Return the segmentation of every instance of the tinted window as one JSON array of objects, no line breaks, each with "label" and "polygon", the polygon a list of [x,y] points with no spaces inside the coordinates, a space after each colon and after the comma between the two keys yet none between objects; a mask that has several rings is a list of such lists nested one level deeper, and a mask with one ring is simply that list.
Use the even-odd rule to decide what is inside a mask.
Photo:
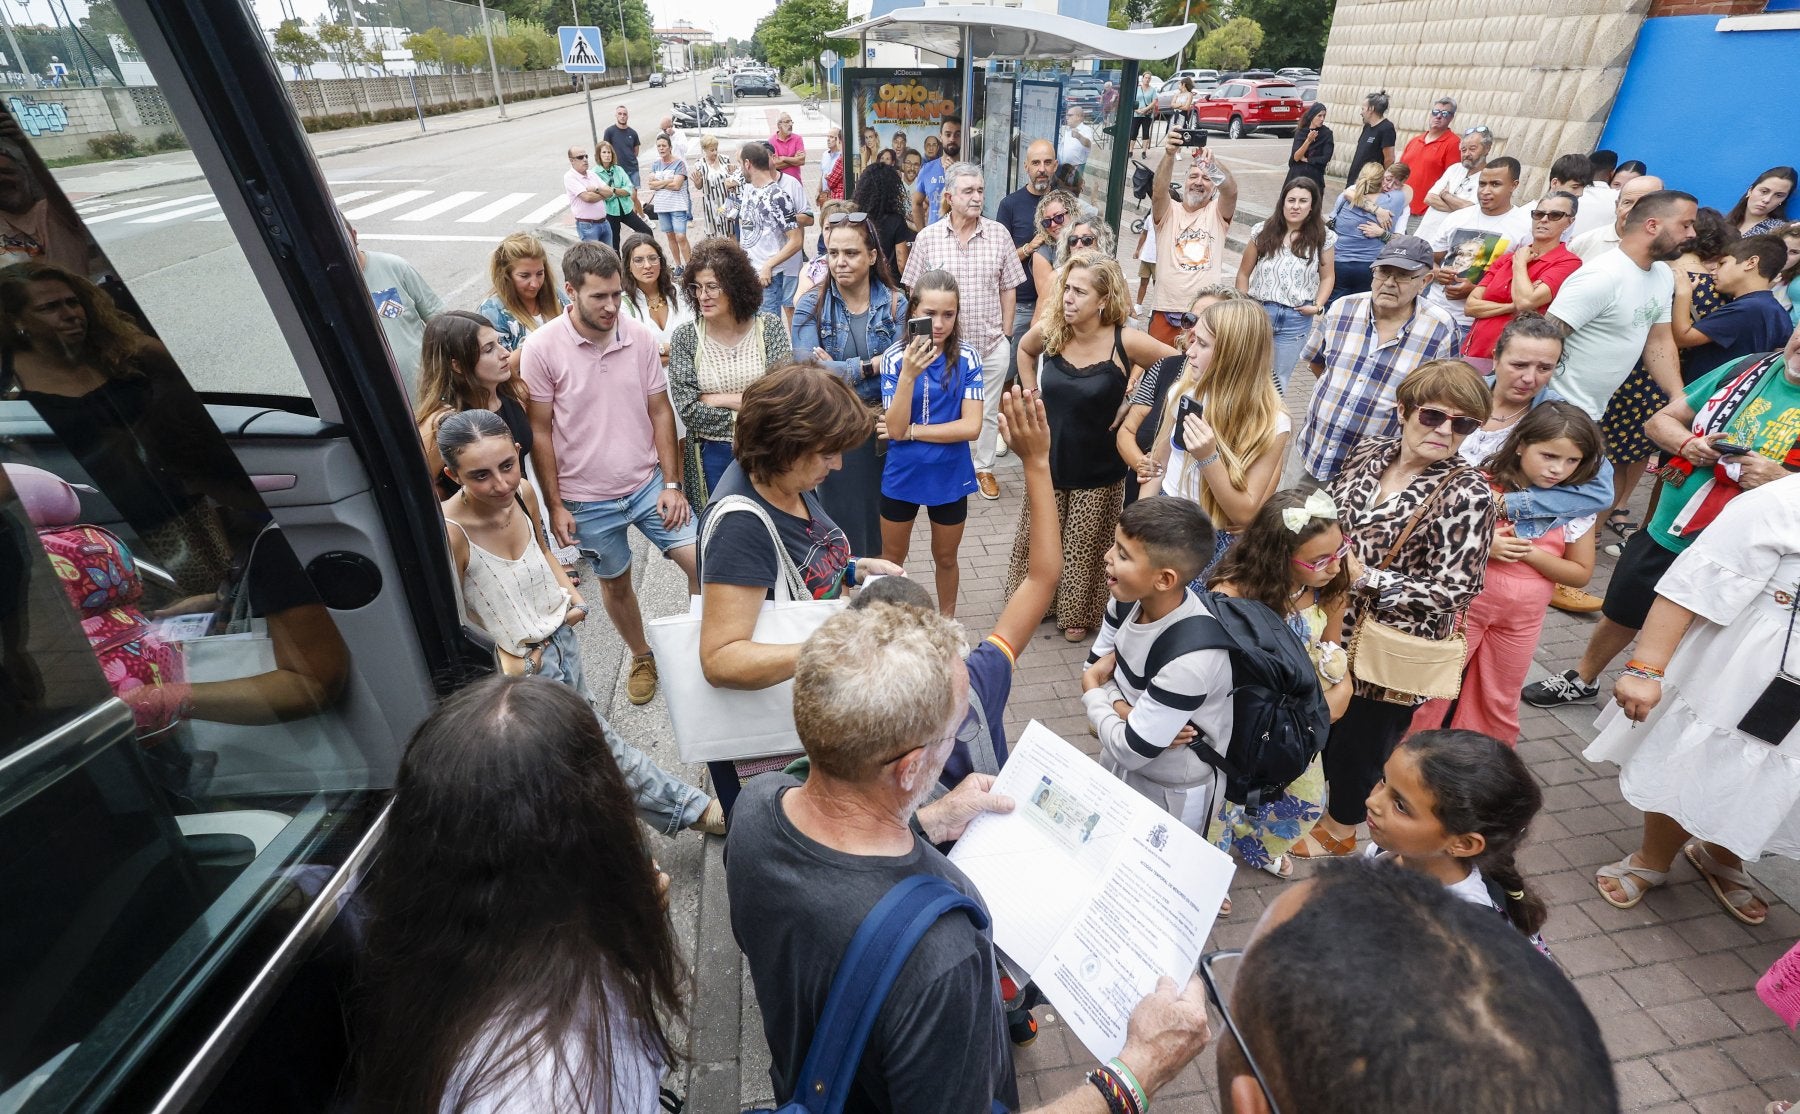
[{"label": "tinted window", "polygon": [[1279,99],[1283,98],[1294,99],[1299,97],[1299,89],[1292,85],[1263,85],[1258,88],[1258,97],[1265,99]]}]

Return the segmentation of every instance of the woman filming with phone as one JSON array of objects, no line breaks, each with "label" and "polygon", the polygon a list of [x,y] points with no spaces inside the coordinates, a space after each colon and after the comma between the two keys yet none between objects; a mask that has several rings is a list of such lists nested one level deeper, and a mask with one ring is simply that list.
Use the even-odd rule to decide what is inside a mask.
[{"label": "woman filming with phone", "polygon": [[945,616],[954,616],[960,580],[958,553],[966,524],[969,495],[978,490],[968,443],[979,437],[985,390],[979,354],[962,342],[959,324],[960,293],[953,275],[938,268],[923,274],[913,288],[915,318],[908,319],[904,333],[880,358],[880,394],[885,409],[877,433],[889,440],[880,485],[882,558],[904,568],[913,525],[921,506],[929,518],[938,605]]}]

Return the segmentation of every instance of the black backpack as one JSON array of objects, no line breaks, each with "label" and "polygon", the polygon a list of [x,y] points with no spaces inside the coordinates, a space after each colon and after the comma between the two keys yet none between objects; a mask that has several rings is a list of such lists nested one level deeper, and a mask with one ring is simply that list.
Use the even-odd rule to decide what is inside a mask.
[{"label": "black backpack", "polygon": [[1234,715],[1232,735],[1222,755],[1211,746],[1195,745],[1193,752],[1225,775],[1225,799],[1253,810],[1280,797],[1324,748],[1330,729],[1330,717],[1308,649],[1281,617],[1260,602],[1203,591],[1197,594],[1208,613],[1176,621],[1155,640],[1148,653],[1143,676],[1152,678],[1169,663],[1186,654],[1205,649],[1227,650],[1232,666]]}]

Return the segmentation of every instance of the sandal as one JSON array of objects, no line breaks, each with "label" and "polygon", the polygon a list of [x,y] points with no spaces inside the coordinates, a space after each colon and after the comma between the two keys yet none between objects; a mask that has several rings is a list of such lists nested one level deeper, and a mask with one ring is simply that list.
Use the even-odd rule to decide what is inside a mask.
[{"label": "sandal", "polygon": [[709,801],[701,816],[689,825],[689,829],[705,834],[723,837],[727,834],[727,818],[720,801],[714,799]]},{"label": "sandal", "polygon": [[[1701,841],[1696,840],[1688,843],[1683,849],[1684,855],[1707,882],[1713,894],[1725,911],[1741,923],[1751,926],[1762,925],[1767,917],[1767,905],[1758,894],[1753,881],[1744,871],[1723,866],[1709,852]],[[1759,916],[1753,916],[1744,910],[1751,902],[1762,902],[1765,911]],[[1736,887],[1728,890],[1720,883],[1729,883]]]},{"label": "sandal", "polygon": [[1232,899],[1228,896],[1222,900],[1221,908],[1217,915],[1217,919],[1224,919],[1230,916],[1232,908]]},{"label": "sandal", "polygon": [[1270,863],[1258,868],[1280,879],[1291,879],[1294,872],[1294,866],[1291,858],[1287,854],[1275,857]]},{"label": "sandal", "polygon": [[1764,1114],[1786,1114],[1794,1108],[1795,1104],[1794,1101],[1778,1100],[1768,1104],[1765,1108]]},{"label": "sandal", "polygon": [[1639,523],[1631,519],[1629,509],[1619,508],[1608,513],[1606,524],[1608,529],[1621,539],[1627,539],[1641,528]]},{"label": "sandal", "polygon": [[1357,839],[1354,833],[1343,839],[1333,836],[1321,826],[1316,826],[1290,848],[1288,855],[1295,858],[1312,859],[1347,856],[1356,852]]},{"label": "sandal", "polygon": [[1086,640],[1090,632],[1088,628],[1082,627],[1072,627],[1064,630],[1063,635],[1065,640],[1071,643],[1080,643]]},{"label": "sandal", "polygon": [[[1648,891],[1665,883],[1668,871],[1657,871],[1633,863],[1634,851],[1616,863],[1598,868],[1595,877],[1597,890],[1602,898],[1615,908],[1626,910],[1636,907]],[[1622,899],[1610,893],[1598,883],[1603,878],[1614,880],[1626,896]]]}]

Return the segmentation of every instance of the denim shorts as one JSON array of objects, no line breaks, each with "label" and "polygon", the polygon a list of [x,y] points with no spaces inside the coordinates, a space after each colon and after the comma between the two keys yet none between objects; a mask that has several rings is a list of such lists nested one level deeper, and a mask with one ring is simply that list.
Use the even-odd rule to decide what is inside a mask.
[{"label": "denim shorts", "polygon": [[631,557],[627,528],[634,525],[665,557],[674,549],[696,544],[696,533],[692,518],[679,529],[669,530],[656,508],[663,482],[661,471],[654,471],[648,480],[635,492],[625,498],[586,502],[564,500],[564,506],[575,519],[578,548],[590,558],[596,575],[602,579],[612,579],[629,572]]},{"label": "denim shorts", "polygon": [[685,234],[690,220],[690,213],[686,211],[664,211],[658,210],[657,215],[660,228],[664,233]]},{"label": "denim shorts", "polygon": [[761,307],[762,312],[780,314],[784,308],[791,304],[797,288],[798,275],[775,273],[768,286],[764,289]]}]

